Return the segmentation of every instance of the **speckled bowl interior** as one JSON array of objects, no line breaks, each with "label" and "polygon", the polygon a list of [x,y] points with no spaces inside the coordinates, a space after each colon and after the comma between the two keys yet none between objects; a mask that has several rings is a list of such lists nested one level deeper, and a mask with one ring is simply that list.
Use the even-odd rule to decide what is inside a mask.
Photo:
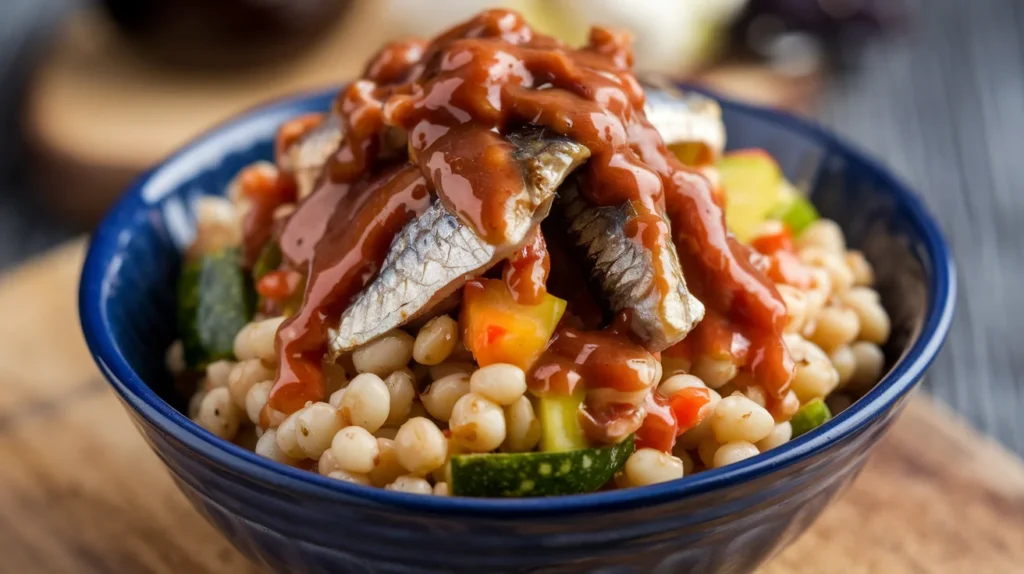
[{"label": "speckled bowl interior", "polygon": [[94,357],[138,427],[191,502],[245,554],[279,572],[604,572],[609,573],[748,572],[799,534],[856,475],[870,450],[942,346],[953,312],[955,277],[949,249],[918,198],[884,169],[822,129],[780,113],[722,101],[730,148],[764,147],[777,158],[790,180],[810,192],[821,213],[841,223],[850,244],[864,251],[877,270],[879,292],[893,320],[893,335],[885,349],[890,369],[884,380],[858,402],[822,427],[768,453],[732,466],[651,487],[547,499],[491,500],[416,496],[343,483],[274,463],[209,434],[181,414],[185,401],[164,367],[163,353],[174,337],[174,286],[182,251],[194,234],[193,200],[201,194],[221,194],[229,180],[246,164],[271,157],[273,133],[284,120],[305,112],[327,110],[333,91],[285,99],[249,112],[201,136],[138,180],[102,223],[93,237],[80,284],[80,308],[83,330]]}]

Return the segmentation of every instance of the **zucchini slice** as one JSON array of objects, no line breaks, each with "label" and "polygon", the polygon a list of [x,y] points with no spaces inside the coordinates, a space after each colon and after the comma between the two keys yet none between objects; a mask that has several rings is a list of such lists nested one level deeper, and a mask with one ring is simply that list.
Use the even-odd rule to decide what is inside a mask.
[{"label": "zucchini slice", "polygon": [[577,494],[595,491],[610,481],[616,472],[622,468],[628,458],[635,450],[633,436],[618,444],[608,447],[556,452],[502,453],[456,455],[451,458],[451,488],[454,495],[481,497],[532,497]]},{"label": "zucchini slice", "polygon": [[202,369],[212,361],[233,358],[234,339],[239,330],[250,321],[253,315],[255,296],[251,279],[242,268],[240,253],[236,247],[213,253],[203,254],[184,263],[177,287],[179,334],[183,342],[186,365],[192,369]]}]

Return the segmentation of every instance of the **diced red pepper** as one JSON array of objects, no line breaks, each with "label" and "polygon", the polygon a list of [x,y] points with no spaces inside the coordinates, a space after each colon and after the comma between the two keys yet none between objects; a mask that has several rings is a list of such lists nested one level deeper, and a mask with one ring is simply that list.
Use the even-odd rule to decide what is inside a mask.
[{"label": "diced red pepper", "polygon": [[667,453],[671,453],[678,435],[678,429],[674,415],[667,400],[660,394],[653,392],[648,397],[645,404],[646,415],[641,426],[635,433],[636,448],[653,448]]},{"label": "diced red pepper", "polygon": [[763,254],[768,255],[781,251],[793,252],[794,248],[792,232],[787,226],[779,223],[776,229],[769,233],[759,235],[752,239],[750,246],[754,249]]},{"label": "diced red pepper", "polygon": [[682,434],[695,427],[711,414],[711,397],[708,389],[699,387],[688,387],[679,390],[668,398],[670,409],[676,421],[678,434]]}]

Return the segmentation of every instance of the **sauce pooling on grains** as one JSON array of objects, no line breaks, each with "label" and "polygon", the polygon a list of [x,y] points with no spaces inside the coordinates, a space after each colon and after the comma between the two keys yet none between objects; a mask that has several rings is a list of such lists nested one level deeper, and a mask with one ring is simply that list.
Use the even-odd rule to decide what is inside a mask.
[{"label": "sauce pooling on grains", "polygon": [[[326,349],[326,321],[335,319],[376,274],[395,234],[429,204],[431,190],[454,215],[492,245],[509,245],[505,224],[530,190],[503,134],[526,124],[539,125],[589,147],[591,159],[575,174],[582,196],[595,205],[616,206],[629,202],[636,215],[627,226],[627,234],[651,252],[653,265],[663,265],[672,242],[695,294],[750,344],[747,365],[766,389],[779,397],[784,393],[792,367],[780,339],[786,311],[772,285],[750,265],[748,251],[727,234],[722,210],[714,201],[708,181],[686,169],[667,148],[644,114],[644,92],[631,71],[632,59],[627,36],[594,27],[587,47],[572,50],[551,37],[536,33],[514,12],[492,9],[429,42],[401,42],[387,46],[369,63],[363,79],[352,83],[340,93],[332,111],[340,117],[346,137],[327,165],[321,186],[306,203],[328,194],[338,207],[313,210],[298,209],[288,228],[327,228],[310,256],[289,256],[290,248],[281,248],[292,262],[311,261],[303,306],[279,330],[280,373],[268,406],[287,414],[324,395],[320,361]],[[587,387],[629,391],[639,380],[635,371],[610,375],[653,357],[623,334],[562,331],[533,370],[565,368],[567,377],[585,376]],[[548,260],[539,229],[507,265],[506,278],[524,302],[540,296],[546,276]],[[388,142],[393,133],[408,134],[408,166],[384,169],[392,159]],[[670,287],[660,280],[654,288],[666,290]],[[314,232],[300,250],[308,251]]]}]

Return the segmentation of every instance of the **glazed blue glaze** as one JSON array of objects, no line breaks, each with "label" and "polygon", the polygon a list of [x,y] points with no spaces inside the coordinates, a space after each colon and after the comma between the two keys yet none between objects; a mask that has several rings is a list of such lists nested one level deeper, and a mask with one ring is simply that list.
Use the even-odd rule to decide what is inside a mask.
[{"label": "glazed blue glaze", "polygon": [[494,500],[418,496],[344,483],[274,463],[208,433],[179,412],[187,400],[175,391],[162,357],[174,337],[174,287],[181,253],[194,233],[193,200],[201,194],[220,194],[243,165],[270,157],[274,132],[284,120],[302,113],[327,109],[333,93],[325,92],[276,102],[248,113],[204,135],[139,179],[93,235],[80,284],[80,310],[83,329],[93,356],[142,433],[193,505],[247,556],[277,572],[393,573],[575,572],[623,573],[748,572],[789,543],[856,477],[872,447],[892,421],[942,345],[952,318],[956,280],[949,249],[916,195],[871,160],[818,127],[780,113],[722,101],[730,148],[764,147],[775,156],[793,181],[809,190],[823,214],[841,223],[852,245],[863,249],[876,268],[883,301],[893,318],[893,336],[885,351],[892,370],[871,392],[827,424],[768,453],[729,467],[650,487],[546,499]]}]

